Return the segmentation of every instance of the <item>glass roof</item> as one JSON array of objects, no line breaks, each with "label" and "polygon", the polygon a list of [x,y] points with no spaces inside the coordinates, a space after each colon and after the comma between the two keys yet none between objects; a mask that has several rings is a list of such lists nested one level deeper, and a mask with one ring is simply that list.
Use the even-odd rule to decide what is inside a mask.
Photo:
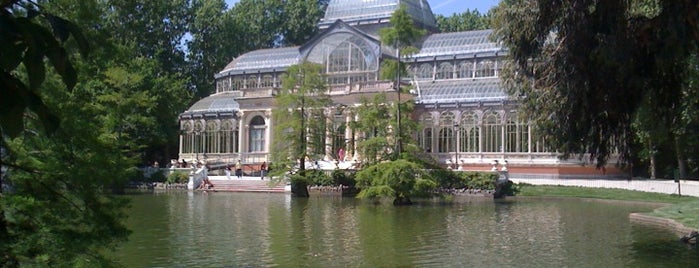
[{"label": "glass roof", "polygon": [[509,98],[501,84],[499,78],[488,78],[485,79],[440,80],[425,82],[417,82],[417,89],[419,93],[416,99],[417,103],[446,103],[484,101],[494,101],[505,100]]},{"label": "glass roof", "polygon": [[241,73],[244,71],[254,71],[264,69],[273,69],[275,68],[282,69],[298,63],[300,54],[298,45],[295,47],[277,48],[269,49],[262,49],[249,52],[239,56],[227,65],[220,73],[230,72]]},{"label": "glass roof", "polygon": [[240,110],[240,106],[238,102],[234,98],[235,95],[229,92],[225,93],[215,94],[202,99],[198,101],[187,110],[184,114],[200,113],[213,112],[234,112]]},{"label": "glass roof", "polygon": [[487,52],[493,52],[501,50],[501,47],[495,42],[488,39],[493,30],[481,30],[479,31],[472,31],[436,34],[430,35],[423,43],[420,52],[412,56],[414,58],[434,56],[460,54],[469,54]]},{"label": "glass roof", "polygon": [[331,0],[329,3],[325,13],[325,17],[321,20],[320,24],[325,25],[330,24],[339,19],[348,23],[365,20],[373,20],[386,19],[390,18],[394,11],[398,9],[399,4],[405,4],[408,9],[408,14],[417,22],[430,27],[436,27],[436,21],[427,0],[335,0]]}]

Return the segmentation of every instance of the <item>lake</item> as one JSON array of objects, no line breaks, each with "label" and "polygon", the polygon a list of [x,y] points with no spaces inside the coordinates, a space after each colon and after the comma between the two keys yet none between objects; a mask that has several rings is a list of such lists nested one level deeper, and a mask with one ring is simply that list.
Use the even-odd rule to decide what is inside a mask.
[{"label": "lake", "polygon": [[499,201],[481,197],[456,197],[453,202],[422,201],[413,206],[395,207],[388,202],[378,205],[364,200],[319,194],[306,199],[292,198],[289,194],[239,193],[164,192],[128,195],[132,200],[127,226],[134,231],[128,240],[111,255],[126,267],[634,267],[693,267],[699,263],[699,250],[682,245],[671,231],[629,222],[628,213],[652,211],[654,205],[575,199],[515,198]]}]

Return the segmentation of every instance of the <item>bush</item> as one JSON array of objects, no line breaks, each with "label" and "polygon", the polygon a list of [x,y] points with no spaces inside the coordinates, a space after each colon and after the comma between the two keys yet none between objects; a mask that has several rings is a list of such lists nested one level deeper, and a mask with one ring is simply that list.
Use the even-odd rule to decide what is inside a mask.
[{"label": "bush", "polygon": [[356,181],[354,177],[355,173],[352,171],[334,170],[331,176],[333,181],[334,185],[338,186],[341,185],[353,187],[356,185]]},{"label": "bush", "polygon": [[158,171],[154,173],[149,177],[145,179],[148,182],[165,182],[167,179],[165,175],[162,171]]},{"label": "bush", "polygon": [[306,170],[305,175],[306,173],[306,177],[310,183],[310,185],[314,185],[327,186],[333,185],[333,180],[330,176],[326,175],[324,171],[320,170]]},{"label": "bush", "polygon": [[178,183],[187,183],[189,180],[189,176],[187,173],[179,171],[177,171],[170,173],[167,177],[167,181],[165,181],[169,184]]}]

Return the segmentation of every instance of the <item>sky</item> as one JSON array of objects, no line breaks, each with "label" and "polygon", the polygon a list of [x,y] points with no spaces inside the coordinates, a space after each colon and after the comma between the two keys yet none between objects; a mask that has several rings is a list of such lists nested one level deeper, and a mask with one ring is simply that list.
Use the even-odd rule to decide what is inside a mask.
[{"label": "sky", "polygon": [[[468,9],[473,10],[477,10],[481,13],[485,13],[493,7],[498,4],[499,0],[428,0],[433,13],[440,14],[445,16],[449,16],[455,13],[462,13]],[[226,0],[227,5],[231,7],[240,0]]]}]

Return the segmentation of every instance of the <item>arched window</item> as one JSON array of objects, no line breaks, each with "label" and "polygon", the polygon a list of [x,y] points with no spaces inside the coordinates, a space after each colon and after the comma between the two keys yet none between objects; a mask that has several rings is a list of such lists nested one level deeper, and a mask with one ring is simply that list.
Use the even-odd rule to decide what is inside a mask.
[{"label": "arched window", "polygon": [[439,66],[437,70],[436,79],[452,79],[453,77],[453,65],[448,62],[444,62],[439,65]]},{"label": "arched window", "polygon": [[451,112],[445,112],[440,115],[439,133],[438,152],[442,153],[445,152],[454,152],[456,148],[455,146],[456,142],[456,136],[454,135],[455,129],[455,115]]},{"label": "arched window", "polygon": [[232,81],[231,90],[234,91],[240,90],[243,88],[244,82],[243,78],[238,76],[237,76],[232,79]]},{"label": "arched window", "polygon": [[433,79],[433,66],[429,63],[424,63],[419,66],[417,71],[416,72],[417,79]]},{"label": "arched window", "polygon": [[218,126],[216,122],[215,121],[211,121],[206,123],[205,139],[204,143],[205,143],[204,149],[205,147],[204,153],[218,153],[218,132]]},{"label": "arched window", "polygon": [[266,74],[262,76],[260,87],[265,88],[269,88],[274,87],[274,79],[273,75],[269,74]]},{"label": "arched window", "polygon": [[519,121],[515,112],[508,114],[506,129],[506,152],[528,152],[528,125]]},{"label": "arched window", "polygon": [[342,161],[345,159],[340,159],[339,152],[341,148],[344,152],[346,149],[346,142],[345,137],[346,125],[345,118],[341,113],[340,115],[336,115],[333,124],[333,134],[332,153],[334,157],[340,161]]},{"label": "arched window", "polygon": [[459,143],[461,152],[479,152],[479,137],[480,127],[478,123],[478,119],[477,115],[473,112],[468,112],[463,114],[462,113],[459,135],[460,139]]},{"label": "arched window", "polygon": [[196,121],[194,124],[194,135],[192,152],[195,153],[200,153],[204,152],[204,143],[203,138],[205,127],[204,129],[204,124],[200,121]]},{"label": "arched window", "polygon": [[419,133],[418,138],[419,146],[427,152],[432,152],[432,141],[433,137],[432,132],[434,124],[433,118],[432,118],[431,114],[427,113],[422,115],[421,122],[423,128],[422,132]]},{"label": "arched window", "polygon": [[483,152],[502,152],[502,126],[501,119],[498,113],[492,111],[485,114],[483,120],[483,129],[484,145]]},{"label": "arched window", "polygon": [[478,62],[478,63],[476,71],[476,77],[494,77],[495,75],[495,64],[490,60],[482,60]]},{"label": "arched window", "polygon": [[263,152],[265,149],[265,131],[266,127],[264,118],[261,116],[256,116],[250,121],[249,130],[249,152]]},{"label": "arched window", "polygon": [[220,142],[219,140],[220,148],[220,153],[234,153],[235,144],[237,143],[237,136],[234,131],[235,129],[235,120],[225,120],[222,124],[221,129]]},{"label": "arched window", "polygon": [[257,88],[258,86],[258,76],[256,75],[249,75],[246,80],[246,88]]},{"label": "arched window", "polygon": [[191,123],[192,122],[186,122],[182,125],[181,129],[183,137],[181,152],[184,153],[193,153],[193,148],[194,138],[193,127]]},{"label": "arched window", "polygon": [[471,61],[462,61],[459,63],[458,72],[458,78],[472,78],[473,76],[473,62]]}]

